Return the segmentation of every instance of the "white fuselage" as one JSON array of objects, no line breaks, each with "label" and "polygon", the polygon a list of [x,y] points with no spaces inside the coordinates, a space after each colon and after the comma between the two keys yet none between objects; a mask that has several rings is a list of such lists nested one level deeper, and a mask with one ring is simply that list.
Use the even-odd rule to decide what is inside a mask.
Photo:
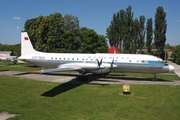
[{"label": "white fuselage", "polygon": [[[21,57],[22,60],[23,58],[27,62],[38,66],[50,68],[56,68],[60,65],[63,64],[72,63],[75,65],[74,63],[85,63],[84,65],[88,63],[90,64],[88,65],[94,64],[92,65],[97,64],[97,58],[100,62],[101,58],[102,60],[103,61],[101,66],[104,66],[104,69],[91,71],[85,71],[88,72],[101,73],[103,70],[103,73],[107,73],[112,71],[131,72],[153,73],[160,73],[169,72],[169,65],[165,65],[164,61],[156,57],[147,55],[127,54],[72,54],[64,53],[60,54],[56,53],[39,53],[37,54],[36,54],[24,56],[24,58]],[[112,70],[109,66],[110,66],[113,60],[115,66]],[[97,67],[98,69],[98,64]]]}]

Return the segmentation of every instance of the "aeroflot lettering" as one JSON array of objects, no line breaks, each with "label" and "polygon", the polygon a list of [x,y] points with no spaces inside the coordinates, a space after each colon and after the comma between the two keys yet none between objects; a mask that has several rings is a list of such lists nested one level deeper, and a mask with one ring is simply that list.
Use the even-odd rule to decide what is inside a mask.
[{"label": "aeroflot lettering", "polygon": [[36,59],[45,60],[45,57],[43,56],[32,56],[32,59]]}]

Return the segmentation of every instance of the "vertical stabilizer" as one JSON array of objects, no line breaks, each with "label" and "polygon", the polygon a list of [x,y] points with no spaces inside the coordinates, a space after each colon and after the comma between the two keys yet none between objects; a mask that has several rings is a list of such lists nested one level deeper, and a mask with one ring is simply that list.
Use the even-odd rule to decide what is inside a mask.
[{"label": "vertical stabilizer", "polygon": [[28,32],[22,32],[21,35],[21,56],[25,55],[29,55],[34,54],[37,52],[33,47],[29,37],[27,33]]}]

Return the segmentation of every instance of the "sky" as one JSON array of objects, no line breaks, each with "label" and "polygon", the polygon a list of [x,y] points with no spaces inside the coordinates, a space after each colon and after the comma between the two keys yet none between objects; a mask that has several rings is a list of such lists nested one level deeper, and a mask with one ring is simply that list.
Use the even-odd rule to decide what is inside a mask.
[{"label": "sky", "polygon": [[20,39],[21,31],[24,30],[24,25],[26,20],[38,17],[39,15],[46,16],[58,12],[63,15],[70,14],[78,18],[80,27],[86,27],[90,29],[94,29],[97,34],[106,35],[106,30],[109,26],[111,22],[113,14],[116,13],[122,9],[125,10],[128,6],[132,6],[132,11],[134,14],[134,19],[140,17],[138,16],[144,15],[146,19],[153,18],[153,28],[154,26],[154,21],[156,10],[158,6],[162,6],[166,14],[167,26],[166,39],[166,44],[169,44],[173,46],[180,44],[180,0],[51,0],[53,1],[47,0],[1,0],[0,3],[0,44],[20,44]]}]

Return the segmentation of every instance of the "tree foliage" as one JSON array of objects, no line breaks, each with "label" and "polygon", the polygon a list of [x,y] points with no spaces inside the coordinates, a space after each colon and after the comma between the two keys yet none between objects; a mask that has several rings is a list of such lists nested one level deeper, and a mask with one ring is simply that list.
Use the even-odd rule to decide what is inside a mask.
[{"label": "tree foliage", "polygon": [[[95,32],[94,31],[94,36],[89,36],[86,33],[82,32],[79,26],[79,22],[78,18],[72,15],[65,15],[64,17],[59,13],[54,13],[56,14],[51,14],[48,16],[40,16],[36,18],[28,20],[25,22],[24,31],[27,31],[31,39],[32,43],[35,47],[36,50],[47,52],[54,52],[59,53],[57,52],[64,53],[78,53],[82,52],[95,53],[93,52],[98,50],[94,50],[94,45],[95,49],[99,49],[99,52],[107,52],[107,45],[105,37],[102,41],[102,38],[98,36],[99,35]],[[88,40],[95,45],[90,44],[85,44],[84,40]],[[104,46],[106,46],[102,51],[102,46],[100,46],[99,42],[102,42]],[[90,29],[88,30],[87,28],[87,32],[91,32],[88,34],[92,34]],[[86,47],[87,49],[85,50],[81,47]],[[84,38],[89,38],[87,39]]]},{"label": "tree foliage", "polygon": [[136,53],[136,50],[138,47],[139,33],[140,28],[139,25],[139,21],[137,17],[133,22],[133,26],[132,29],[133,27],[132,32],[132,43],[131,44],[132,48],[132,52],[130,53]]},{"label": "tree foliage", "polygon": [[[157,49],[158,49],[158,55],[162,57],[163,59],[162,55],[164,55],[164,52],[163,52],[165,44],[166,38],[165,33],[166,35],[166,26],[167,28],[166,19],[165,21],[166,14],[163,9],[163,7],[159,6],[157,9],[155,17],[155,31],[153,31],[152,22],[152,18],[150,18],[147,20],[146,27],[145,26],[145,16],[143,15],[138,18],[133,19],[134,13],[132,12],[132,8],[133,7],[129,6],[125,9],[127,10],[121,10],[118,12],[113,14],[113,18],[110,25],[109,26],[106,30],[106,34],[108,39],[109,39],[110,45],[112,45],[116,47],[120,50],[123,50],[123,52],[128,53],[136,53],[136,48],[140,49],[140,53],[145,46],[146,45],[149,54],[153,54],[151,52],[151,50],[154,44]],[[153,38],[153,32],[154,34],[154,43],[152,42]],[[146,37],[146,43],[145,40],[145,35]]]},{"label": "tree foliage", "polygon": [[132,53],[134,46],[131,44],[132,42],[133,37],[132,37],[134,33],[133,32],[133,17],[134,13],[132,12],[132,8],[133,7],[129,6],[126,8],[126,12],[125,10],[121,10],[113,15],[113,20],[111,21],[111,25],[106,29],[106,33],[107,37],[109,40],[111,46],[115,46],[116,47],[120,50],[123,50],[125,52]]},{"label": "tree foliage", "polygon": [[147,20],[146,29],[146,45],[148,53],[151,54],[152,45],[153,33],[152,22],[152,18],[150,18]]},{"label": "tree foliage", "polygon": [[12,53],[12,56],[20,56],[20,44],[10,45],[5,45],[7,44],[2,45],[4,44],[0,44],[0,51],[12,51],[13,55]]},{"label": "tree foliage", "polygon": [[133,22],[133,17],[134,13],[132,11],[132,7],[130,6],[129,5],[126,9],[125,15],[125,19],[124,26],[125,24],[124,28],[124,32],[123,39],[124,39],[123,44],[123,50],[128,53],[131,51],[132,51],[132,44],[131,46],[132,41],[132,37],[133,31],[132,32]]},{"label": "tree foliage", "polygon": [[111,21],[111,25],[106,29],[107,35],[108,40],[109,38],[109,42],[111,46],[115,46],[117,49],[122,50],[123,48],[122,44],[123,44],[124,25],[125,19],[125,12],[124,10],[120,10],[120,11],[114,14],[113,15],[113,20]]},{"label": "tree foliage", "polygon": [[173,61],[174,62],[178,64],[180,64],[180,45],[178,45],[174,47],[172,55]]},{"label": "tree foliage", "polygon": [[164,10],[162,6],[159,6],[156,10],[155,18],[155,22],[154,37],[154,42],[157,49],[158,55],[159,56],[162,58],[164,58],[164,51],[166,39],[166,31],[167,25],[165,17],[166,19],[166,12],[165,14]]},{"label": "tree foliage", "polygon": [[140,50],[140,54],[142,50],[144,45],[145,35],[145,25],[144,27],[145,21],[145,16],[140,16],[139,22],[139,26],[138,37],[137,46]]},{"label": "tree foliage", "polygon": [[81,28],[80,33],[81,31],[81,41],[82,39],[81,44],[82,52],[85,53],[102,53],[107,52],[107,48],[108,48],[105,36],[99,35],[92,29],[90,29],[83,27],[85,28]]}]

